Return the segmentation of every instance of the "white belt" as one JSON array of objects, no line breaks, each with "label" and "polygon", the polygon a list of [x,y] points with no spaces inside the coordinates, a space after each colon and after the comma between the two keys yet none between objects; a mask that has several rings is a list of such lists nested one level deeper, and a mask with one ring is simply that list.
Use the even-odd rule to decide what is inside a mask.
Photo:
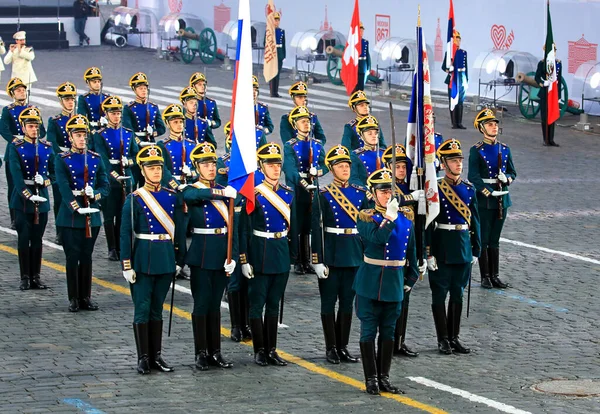
[{"label": "white belt", "polygon": [[72,194],[75,196],[83,196],[85,194],[84,190],[72,190]]},{"label": "white belt", "polygon": [[240,213],[242,212],[242,208],[241,206],[238,206],[234,207],[234,212],[236,213]]},{"label": "white belt", "polygon": [[117,165],[121,163],[121,160],[117,159],[110,159],[109,162],[110,164]]},{"label": "white belt", "polygon": [[360,57],[357,59],[361,60],[365,60],[368,58],[364,57]]},{"label": "white belt", "polygon": [[143,137],[147,136],[147,132],[135,132],[135,135],[138,136]]},{"label": "white belt", "polygon": [[358,234],[358,230],[355,228],[339,228],[325,227],[325,232],[333,234],[340,235],[344,234],[347,235],[354,234]]},{"label": "white belt", "polygon": [[171,236],[168,234],[135,234],[135,237],[142,240],[158,241],[167,240],[171,240]]},{"label": "white belt", "polygon": [[302,178],[308,178],[308,173],[299,172],[299,176]]},{"label": "white belt", "polygon": [[24,184],[29,185],[35,185],[35,184],[34,180],[32,180],[24,179]]},{"label": "white belt", "polygon": [[482,179],[484,183],[489,184],[497,184],[498,182],[498,180],[496,179]]},{"label": "white belt", "polygon": [[186,177],[183,175],[172,175],[172,178],[176,178],[175,179],[180,181],[183,178],[181,177]]},{"label": "white belt", "polygon": [[467,69],[463,68],[458,68],[457,70],[460,72],[463,72]]},{"label": "white belt", "polygon": [[225,228],[193,228],[192,232],[195,234],[214,235],[212,234],[218,235],[227,233],[227,227],[223,227]]},{"label": "white belt", "polygon": [[69,148],[65,147],[63,147],[59,146],[59,149],[64,152],[69,151]]},{"label": "white belt", "polygon": [[287,230],[280,232],[266,232],[257,230],[253,230],[253,234],[260,237],[270,239],[278,239],[286,237],[288,235],[288,231]]},{"label": "white belt", "polygon": [[436,228],[444,230],[461,231],[468,231],[469,229],[469,225],[467,224],[438,224]]},{"label": "white belt", "polygon": [[13,135],[13,139],[23,139],[24,137],[24,135]]},{"label": "white belt", "polygon": [[277,48],[282,48],[283,46],[283,44],[277,44]]},{"label": "white belt", "polygon": [[363,256],[364,262],[368,264],[379,266],[390,267],[401,267],[405,266],[406,262],[406,260],[389,260],[373,259],[366,256]]},{"label": "white belt", "polygon": [[99,123],[95,121],[90,121],[89,124],[90,126],[95,127],[99,125]]}]

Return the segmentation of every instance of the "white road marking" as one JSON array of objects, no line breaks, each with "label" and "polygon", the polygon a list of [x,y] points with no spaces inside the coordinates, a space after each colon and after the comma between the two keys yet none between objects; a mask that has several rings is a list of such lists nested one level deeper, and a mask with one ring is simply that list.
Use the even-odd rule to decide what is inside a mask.
[{"label": "white road marking", "polygon": [[433,388],[459,396],[475,403],[480,403],[500,411],[511,414],[532,414],[531,412],[522,410],[510,405],[506,404],[459,389],[422,377],[406,377],[410,380],[425,386]]},{"label": "white road marking", "polygon": [[500,241],[522,247],[525,247],[541,251],[548,253],[560,255],[570,258],[594,264],[600,265],[600,260],[597,260],[567,252],[551,249],[522,242],[508,239],[504,238],[500,238]]}]

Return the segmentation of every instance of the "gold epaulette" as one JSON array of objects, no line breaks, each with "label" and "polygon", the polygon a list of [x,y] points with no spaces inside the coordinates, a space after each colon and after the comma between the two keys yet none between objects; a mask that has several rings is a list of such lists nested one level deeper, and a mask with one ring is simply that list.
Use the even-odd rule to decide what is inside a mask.
[{"label": "gold epaulette", "polygon": [[97,157],[100,157],[99,153],[96,152],[91,150],[87,150],[87,153]]},{"label": "gold epaulette", "polygon": [[229,168],[227,167],[223,167],[225,168],[219,168],[217,172],[218,174],[223,175],[228,174]]},{"label": "gold epaulette", "polygon": [[353,151],[354,154],[358,155],[366,151],[365,147],[360,147],[362,148],[359,148]]},{"label": "gold epaulette", "polygon": [[262,102],[257,102],[257,104],[266,108],[268,108],[268,105]]},{"label": "gold epaulette", "polygon": [[364,209],[366,210],[361,210],[359,213],[359,220],[363,221],[364,222],[374,222],[373,215],[376,212],[372,209]]},{"label": "gold epaulette", "polygon": [[280,183],[279,186],[284,189],[288,191],[289,191],[293,192],[294,190],[290,187],[282,183]]},{"label": "gold epaulette", "polygon": [[49,142],[45,139],[39,139],[39,143],[47,147],[51,147],[53,146],[52,143]]},{"label": "gold epaulette", "polygon": [[412,208],[404,206],[403,206],[399,208],[399,211],[409,220],[414,222],[414,211]]},{"label": "gold epaulette", "polygon": [[293,138],[288,141],[286,143],[290,145],[291,146],[292,146],[298,141],[297,138]]},{"label": "gold epaulette", "polygon": [[354,188],[363,192],[367,192],[367,189],[362,186],[360,186],[356,184],[350,184],[350,186]]},{"label": "gold epaulette", "polygon": [[476,148],[481,148],[479,147],[483,146],[484,142],[482,141],[477,142],[474,146]]},{"label": "gold epaulette", "polygon": [[173,194],[177,194],[178,193],[174,190],[169,188],[163,187],[160,188],[163,189],[168,192]]},{"label": "gold epaulette", "polygon": [[14,138],[11,143],[16,147],[23,145],[25,142],[25,140],[21,138]]},{"label": "gold epaulette", "polygon": [[68,157],[71,153],[71,152],[72,151],[69,150],[65,151],[61,153],[60,154],[61,157],[64,158]]}]

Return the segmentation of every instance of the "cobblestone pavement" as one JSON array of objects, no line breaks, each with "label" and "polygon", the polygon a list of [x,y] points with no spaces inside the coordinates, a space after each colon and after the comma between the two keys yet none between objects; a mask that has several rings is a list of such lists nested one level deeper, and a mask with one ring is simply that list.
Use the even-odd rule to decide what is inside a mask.
[{"label": "cobblestone pavement", "polygon": [[[331,366],[325,362],[316,277],[291,275],[286,296],[284,324],[279,337],[279,347],[298,363],[285,368],[259,367],[252,363],[251,347],[222,338],[224,354],[235,362],[233,370],[197,372],[193,369],[193,338],[188,313],[192,306],[191,295],[176,291],[172,336],[163,338],[165,359],[176,366],[176,373],[141,376],[135,372],[135,348],[131,326],[133,310],[118,264],[107,262],[105,236],[98,238],[94,266],[94,296],[101,308],[98,312],[67,313],[63,251],[45,246],[43,276],[51,290],[19,292],[15,236],[5,230],[9,226],[4,173],[0,173],[0,250],[0,344],[0,398],[3,412],[183,412],[315,412],[348,413],[385,412],[524,413],[598,413],[600,399],[558,397],[533,391],[530,386],[549,379],[600,379],[599,334],[600,329],[597,280],[600,276],[600,258],[597,166],[599,137],[559,127],[555,138],[561,148],[542,148],[539,123],[522,119],[511,107],[504,118],[502,140],[511,147],[519,178],[511,188],[513,202],[503,235],[501,272],[515,287],[505,291],[483,291],[478,285],[478,270],[474,270],[470,318],[464,321],[461,338],[474,350],[469,356],[442,356],[437,353],[427,280],[418,283],[412,296],[407,342],[422,353],[417,359],[394,359],[392,378],[407,394],[397,398],[370,397],[356,387],[362,384],[361,364]],[[103,68],[106,90],[132,99],[126,82],[138,69],[147,72],[151,83],[151,98],[162,108],[173,101],[193,71],[205,71],[209,80],[209,94],[226,104],[230,99],[232,73],[214,65],[172,63],[156,59],[153,52],[103,47],[54,52],[38,51],[34,65],[40,79],[33,87],[31,101],[41,107],[45,118],[59,112],[52,93],[57,84],[70,79],[83,89],[82,71],[92,64]],[[342,90],[326,85],[310,86],[310,99],[322,122],[330,146],[340,142],[343,124],[351,118]],[[437,130],[447,137],[455,136],[468,148],[481,137],[474,129],[450,131],[447,111],[441,107],[437,112]],[[374,108],[389,142],[391,137],[385,99],[373,95]],[[288,98],[272,99],[266,96],[276,128],[285,109],[291,106]],[[404,131],[407,102],[396,102],[397,131]],[[358,323],[355,319],[350,349],[358,354]],[[418,377],[451,387],[454,393],[422,384]],[[54,240],[54,224],[51,216],[45,240]],[[226,121],[231,109],[220,104],[221,117]],[[292,83],[285,75],[280,84],[285,89]],[[465,125],[469,124],[475,113],[465,113]],[[228,313],[223,308],[223,325],[229,325]],[[1,96],[0,105],[6,105],[7,96]],[[223,133],[216,133],[222,148]],[[553,251],[571,253],[571,258]],[[435,100],[443,107],[444,97]]]}]

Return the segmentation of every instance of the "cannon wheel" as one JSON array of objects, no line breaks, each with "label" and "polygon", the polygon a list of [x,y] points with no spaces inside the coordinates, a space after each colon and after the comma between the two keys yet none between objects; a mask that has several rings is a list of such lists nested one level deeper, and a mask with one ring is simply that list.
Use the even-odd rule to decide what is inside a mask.
[{"label": "cannon wheel", "polygon": [[[523,116],[528,119],[532,119],[536,117],[541,108],[537,94],[540,88],[535,88],[523,83],[521,83],[519,90],[519,107]],[[565,78],[561,77],[561,95],[559,99],[560,117],[562,117],[568,108],[568,87]],[[535,77],[535,72],[529,72],[526,76]],[[533,93],[534,98],[530,99]]]},{"label": "cannon wheel", "polygon": [[562,117],[567,110],[568,108],[568,89],[566,81],[564,77],[561,77],[561,96],[559,97],[560,117]]},{"label": "cannon wheel", "polygon": [[[329,54],[327,62],[327,72],[328,78],[332,84],[337,85],[342,85],[343,83],[340,76],[341,72],[342,63],[342,59],[337,57],[332,54]],[[342,51],[344,50],[344,46],[338,44],[335,48]]]},{"label": "cannon wheel", "polygon": [[[197,44],[197,41],[191,40],[180,36],[181,42],[180,50],[182,58],[182,61],[187,64],[191,63],[194,59],[197,51],[193,46],[193,42]],[[186,27],[184,31],[195,33],[194,29],[190,27]]]},{"label": "cannon wheel", "polygon": [[200,47],[199,52],[201,60],[206,64],[209,64],[213,62],[217,54],[217,43],[216,36],[213,30],[209,28],[206,28],[201,31],[200,36]]}]

